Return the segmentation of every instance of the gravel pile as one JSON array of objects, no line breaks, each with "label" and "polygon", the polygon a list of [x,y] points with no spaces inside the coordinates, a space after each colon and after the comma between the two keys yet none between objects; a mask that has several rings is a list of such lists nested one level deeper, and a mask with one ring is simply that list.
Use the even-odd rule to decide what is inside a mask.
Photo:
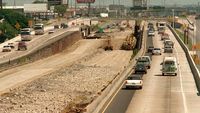
[{"label": "gravel pile", "polygon": [[62,111],[67,105],[71,105],[72,103],[77,104],[87,104],[91,103],[94,98],[100,94],[103,90],[112,80],[118,73],[110,67],[85,66],[80,63],[70,66],[71,67],[66,67],[55,72],[38,79],[32,82],[22,86],[16,89],[11,90],[10,92],[5,94],[0,97],[0,112],[3,113],[42,113],[40,112],[47,113],[54,113]]}]

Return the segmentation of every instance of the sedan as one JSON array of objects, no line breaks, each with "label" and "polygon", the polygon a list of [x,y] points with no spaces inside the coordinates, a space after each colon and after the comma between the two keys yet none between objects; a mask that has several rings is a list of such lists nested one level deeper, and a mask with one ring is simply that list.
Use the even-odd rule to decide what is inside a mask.
[{"label": "sedan", "polygon": [[10,52],[12,48],[8,45],[4,46],[3,47],[2,52]]},{"label": "sedan", "polygon": [[159,48],[154,48],[152,52],[152,55],[161,55],[162,53],[161,49]]},{"label": "sedan", "polygon": [[153,46],[149,46],[147,52],[150,53],[153,51],[154,47]]},{"label": "sedan", "polygon": [[138,88],[142,89],[143,85],[143,81],[141,76],[139,75],[133,75],[129,76],[125,82],[126,89],[127,88],[132,88],[130,87],[134,88]]},{"label": "sedan", "polygon": [[48,34],[51,34],[55,32],[55,31],[56,30],[52,29],[50,30],[49,30]]}]

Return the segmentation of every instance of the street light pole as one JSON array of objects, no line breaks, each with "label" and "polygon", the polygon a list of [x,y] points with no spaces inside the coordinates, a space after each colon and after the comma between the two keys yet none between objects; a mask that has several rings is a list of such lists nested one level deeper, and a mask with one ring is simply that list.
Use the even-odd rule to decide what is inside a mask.
[{"label": "street light pole", "polygon": [[174,17],[174,9],[172,9],[173,15],[173,30],[174,28],[174,20],[175,22]]}]

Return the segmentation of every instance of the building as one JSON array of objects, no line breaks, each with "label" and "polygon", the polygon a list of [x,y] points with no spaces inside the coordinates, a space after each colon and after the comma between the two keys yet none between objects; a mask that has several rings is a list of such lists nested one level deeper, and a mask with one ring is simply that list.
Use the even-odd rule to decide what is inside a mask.
[{"label": "building", "polygon": [[133,7],[131,7],[131,10],[146,10],[147,8],[147,0],[133,0]]},{"label": "building", "polygon": [[133,0],[133,7],[147,7],[147,0]]},{"label": "building", "polygon": [[109,11],[108,9],[109,17],[114,17],[118,18],[124,16],[125,14],[125,6],[123,5],[109,5]]},{"label": "building", "polygon": [[59,5],[63,4],[63,1],[65,0],[48,0],[48,3],[50,6],[55,5]]}]

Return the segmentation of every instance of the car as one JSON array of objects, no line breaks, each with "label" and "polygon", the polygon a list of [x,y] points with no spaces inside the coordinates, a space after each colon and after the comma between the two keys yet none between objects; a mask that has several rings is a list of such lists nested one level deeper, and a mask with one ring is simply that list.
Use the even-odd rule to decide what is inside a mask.
[{"label": "car", "polygon": [[145,64],[145,65],[149,70],[151,66],[151,58],[148,56],[142,56],[137,59],[135,60],[137,60],[136,64]]},{"label": "car", "polygon": [[164,34],[165,33],[165,29],[163,28],[158,28],[158,34]]},{"label": "car", "polygon": [[11,52],[11,48],[12,49],[9,45],[5,45],[7,46],[3,46],[2,52]]},{"label": "car", "polygon": [[27,46],[26,42],[22,41],[21,40],[18,44],[18,50],[27,50]]},{"label": "car", "polygon": [[154,48],[154,46],[149,46],[147,50],[148,53],[152,53],[152,52]]},{"label": "car", "polygon": [[178,66],[177,61],[175,57],[165,57],[163,60],[162,64],[161,62],[162,67],[161,72],[162,70],[162,75],[167,75],[165,74],[170,75],[175,75],[176,76],[178,71],[177,64]]},{"label": "car", "polygon": [[165,47],[166,45],[171,46],[172,46],[173,49],[174,47],[174,42],[170,40],[165,40],[164,43]]},{"label": "car", "polygon": [[54,25],[54,29],[59,29],[59,25]]},{"label": "car", "polygon": [[148,30],[148,36],[155,36],[155,34],[154,30]]},{"label": "car", "polygon": [[159,48],[154,48],[152,52],[152,55],[161,55],[162,53],[161,49]]},{"label": "car", "polygon": [[68,24],[64,23],[61,23],[60,27],[64,29],[64,28],[68,28]]},{"label": "car", "polygon": [[173,53],[173,47],[168,45],[165,45],[164,48],[164,53]]},{"label": "car", "polygon": [[169,35],[166,33],[165,33],[161,35],[161,40],[170,40]]},{"label": "car", "polygon": [[127,89],[130,88],[137,88],[142,89],[143,85],[143,80],[141,76],[139,75],[132,75],[128,77],[125,82],[125,85]]},{"label": "car", "polygon": [[15,48],[14,43],[8,43],[8,46],[12,47],[10,48],[13,49]]},{"label": "car", "polygon": [[139,63],[141,62],[135,64],[137,65],[134,66],[134,70],[135,74],[139,73],[140,72],[141,73],[142,72],[146,74],[147,72],[147,66],[143,63]]},{"label": "car", "polygon": [[154,27],[153,23],[148,23],[148,29],[154,28]]},{"label": "car", "polygon": [[50,29],[48,33],[49,34],[51,34],[55,32],[55,30],[54,29]]}]

